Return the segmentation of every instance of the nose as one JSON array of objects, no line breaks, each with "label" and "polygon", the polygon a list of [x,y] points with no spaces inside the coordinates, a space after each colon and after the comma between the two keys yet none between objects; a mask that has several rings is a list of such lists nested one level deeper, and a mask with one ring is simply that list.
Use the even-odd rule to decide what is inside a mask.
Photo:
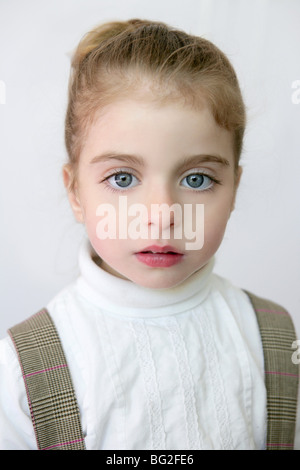
[{"label": "nose", "polygon": [[176,199],[173,189],[162,183],[156,183],[148,192],[146,201],[147,209],[147,221],[145,221],[152,230],[155,229],[159,232],[160,236],[163,236],[164,232],[168,231],[176,225],[177,225],[181,211],[181,207]]}]

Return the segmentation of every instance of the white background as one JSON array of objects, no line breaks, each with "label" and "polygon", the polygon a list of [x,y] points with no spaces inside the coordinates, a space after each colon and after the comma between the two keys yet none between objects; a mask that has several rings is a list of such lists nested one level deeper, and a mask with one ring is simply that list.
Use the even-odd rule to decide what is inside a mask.
[{"label": "white background", "polygon": [[100,22],[138,17],[163,21],[197,35],[202,35],[216,43],[230,58],[238,74],[248,110],[248,124],[242,161],[244,171],[235,211],[231,218],[223,244],[217,255],[216,272],[228,278],[239,286],[283,304],[293,315],[300,339],[300,160],[300,92],[291,87],[300,77],[300,0],[46,0],[0,0],[0,83],[5,84],[5,96],[0,97],[0,300],[0,337],[4,336],[7,328],[39,310],[62,288],[78,276],[77,251],[84,233],[71,214],[62,182],[61,168],[66,159],[63,137],[63,129],[70,61],[69,55],[84,33]]}]

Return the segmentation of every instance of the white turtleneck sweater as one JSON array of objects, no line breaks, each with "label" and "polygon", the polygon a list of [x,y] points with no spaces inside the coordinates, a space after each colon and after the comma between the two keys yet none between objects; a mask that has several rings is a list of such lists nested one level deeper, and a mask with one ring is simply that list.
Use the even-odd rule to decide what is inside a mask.
[{"label": "white turtleneck sweater", "polygon": [[[223,278],[213,274],[214,260],[176,288],[156,290],[145,288],[107,273],[97,266],[92,259],[92,248],[85,242],[79,254],[80,278],[60,293],[46,306],[58,330],[68,362],[81,414],[87,450],[128,450],[264,449],[266,430],[266,395],[264,383],[263,353],[256,317],[246,294]],[[9,337],[0,342],[2,355],[0,363],[0,449],[37,449],[27,401],[25,389],[15,350]]]}]

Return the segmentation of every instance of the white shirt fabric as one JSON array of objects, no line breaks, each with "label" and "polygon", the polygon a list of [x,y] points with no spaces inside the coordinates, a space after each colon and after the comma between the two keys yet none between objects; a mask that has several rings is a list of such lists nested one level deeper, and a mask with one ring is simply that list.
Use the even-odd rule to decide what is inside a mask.
[{"label": "white shirt fabric", "polygon": [[[213,273],[214,259],[176,288],[152,290],[116,277],[102,270],[92,259],[93,250],[86,241],[80,250],[79,263],[81,274],[76,281],[61,292],[46,306],[59,332],[69,366],[81,414],[87,450],[137,450],[144,449],[159,450],[236,449],[264,449],[266,432],[266,395],[264,383],[263,353],[256,317],[246,294],[223,278]],[[16,354],[9,337],[1,341],[0,380],[0,449],[37,449],[24,384]]]}]

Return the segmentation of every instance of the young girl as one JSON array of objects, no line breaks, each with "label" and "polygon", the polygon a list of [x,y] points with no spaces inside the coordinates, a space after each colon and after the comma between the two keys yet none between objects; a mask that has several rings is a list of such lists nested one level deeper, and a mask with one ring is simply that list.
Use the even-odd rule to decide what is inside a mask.
[{"label": "young girl", "polygon": [[294,440],[298,367],[293,363],[291,347],[295,337],[287,312],[279,306],[256,298],[213,273],[215,254],[221,243],[234,203],[241,175],[240,159],[245,122],[245,109],[235,72],[224,54],[210,42],[156,22],[132,20],[102,25],[83,37],[73,57],[65,132],[69,161],[63,168],[63,178],[76,220],[85,225],[87,235],[79,254],[80,277],[60,293],[40,312],[27,321],[11,329],[1,344],[0,443],[1,449],[106,449],[123,450],[270,449],[293,449]]}]

